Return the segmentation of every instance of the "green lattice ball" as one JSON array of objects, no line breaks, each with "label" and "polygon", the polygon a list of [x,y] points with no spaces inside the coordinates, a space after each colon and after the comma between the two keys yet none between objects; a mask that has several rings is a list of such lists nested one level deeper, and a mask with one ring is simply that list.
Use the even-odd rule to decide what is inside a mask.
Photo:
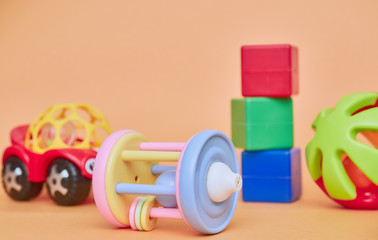
[{"label": "green lattice ball", "polygon": [[312,125],[316,132],[314,137],[308,144],[306,148],[306,155],[308,167],[312,178],[316,181],[322,177],[324,184],[325,190],[332,199],[339,200],[352,200],[357,198],[356,186],[345,169],[341,158],[346,154],[358,169],[374,184],[378,186],[378,150],[374,147],[365,144],[356,140],[357,134],[361,132],[378,133],[378,107],[371,107],[377,104],[378,93],[353,93],[343,97],[337,104],[335,108],[325,108],[317,116]]}]

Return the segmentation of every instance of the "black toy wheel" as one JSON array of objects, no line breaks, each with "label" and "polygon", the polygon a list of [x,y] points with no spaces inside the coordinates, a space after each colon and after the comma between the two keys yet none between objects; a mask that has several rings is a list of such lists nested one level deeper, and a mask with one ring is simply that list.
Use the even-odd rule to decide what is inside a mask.
[{"label": "black toy wheel", "polygon": [[9,196],[15,200],[22,201],[29,200],[39,195],[42,189],[43,183],[35,182],[30,182],[28,178],[28,172],[26,167],[24,163],[17,157],[9,157],[6,161],[3,167],[2,174],[2,180],[3,186],[6,192]]},{"label": "black toy wheel", "polygon": [[91,180],[83,176],[77,166],[71,162],[65,159],[55,159],[50,165],[47,174],[46,183],[48,192],[50,196],[57,204],[62,205],[76,205],[84,201],[87,197],[90,191],[91,184]]}]

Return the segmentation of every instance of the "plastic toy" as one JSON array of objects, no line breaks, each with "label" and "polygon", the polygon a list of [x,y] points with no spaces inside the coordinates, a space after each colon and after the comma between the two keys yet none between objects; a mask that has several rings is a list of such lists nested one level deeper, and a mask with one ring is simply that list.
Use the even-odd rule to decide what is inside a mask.
[{"label": "plastic toy", "polygon": [[[317,131],[314,137],[308,144],[306,148],[306,155],[308,167],[311,175],[314,180],[329,197],[345,207],[349,208],[366,209],[378,209],[378,111],[378,93],[356,93],[345,96],[339,101],[334,109],[330,108],[326,108],[321,111],[311,126]],[[360,133],[365,136],[373,146],[356,138]]]},{"label": "plastic toy", "polygon": [[296,47],[286,44],[280,45],[265,45],[243,46],[241,50],[242,78],[242,95],[245,97],[261,96],[266,97],[282,97],[287,98],[292,96],[298,94],[298,50]]},{"label": "plastic toy", "polygon": [[301,183],[301,167],[300,148],[295,148],[291,149],[258,151],[242,151],[242,169],[243,187],[242,192],[244,201],[275,202],[292,202],[299,198],[302,192]]},{"label": "plastic toy", "polygon": [[11,132],[11,146],[6,149],[3,156],[2,182],[6,192],[12,199],[23,201],[31,199],[39,195],[42,189],[43,183],[46,182],[48,192],[51,198],[59,205],[77,205],[86,199],[90,191],[94,161],[97,153],[95,148],[99,147],[102,142],[102,134],[106,135],[110,134],[110,129],[104,116],[97,110],[89,105],[81,104],[61,104],[51,106],[35,119],[31,124],[14,128]]},{"label": "plastic toy", "polygon": [[[130,130],[123,130],[114,133],[105,140],[97,155],[93,178],[93,191],[97,207],[105,219],[112,224],[119,227],[130,227],[135,230],[150,230],[154,228],[157,218],[183,219],[190,226],[203,234],[212,234],[220,232],[228,225],[235,210],[242,183],[235,149],[230,140],[225,134],[214,130],[207,130],[194,135],[187,143],[162,143],[150,142],[140,133]],[[159,165],[158,162],[177,162],[177,166]]]},{"label": "plastic toy", "polygon": [[249,151],[254,150],[281,149],[293,147],[293,118],[292,99],[253,97],[255,98],[232,99],[231,105],[232,119],[232,140],[236,147],[242,148]]},{"label": "plastic toy", "polygon": [[263,96],[264,97],[282,97],[287,98],[298,93],[298,50],[296,47],[286,44],[282,44],[280,45],[265,45],[243,46],[241,49],[242,77],[242,95],[245,97]]},{"label": "plastic toy", "polygon": [[247,150],[242,153],[243,199],[245,201],[280,202],[291,202],[299,198],[301,194],[301,177],[299,149],[289,149],[293,147],[293,109],[291,96],[298,94],[298,48],[287,44],[279,45],[261,45],[241,46],[241,61],[242,95],[246,98],[240,99],[232,99],[231,105],[232,119],[232,140],[235,146]]}]

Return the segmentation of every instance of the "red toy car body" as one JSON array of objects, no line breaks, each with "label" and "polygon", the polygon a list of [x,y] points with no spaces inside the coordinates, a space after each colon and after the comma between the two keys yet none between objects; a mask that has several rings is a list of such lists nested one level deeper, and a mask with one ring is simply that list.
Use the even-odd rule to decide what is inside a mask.
[{"label": "red toy car body", "polygon": [[[54,159],[61,158],[68,159],[78,166],[82,173],[86,178],[91,179],[93,171],[93,164],[96,157],[97,152],[91,149],[75,149],[71,148],[57,149],[49,150],[42,154],[38,154],[31,151],[26,148],[24,143],[25,139],[26,132],[29,126],[25,125],[14,128],[11,132],[10,136],[12,145],[7,148],[4,153],[2,161],[3,165],[7,159],[13,156],[17,157],[24,163],[28,170],[29,176],[29,181],[34,182],[44,182],[46,179],[46,174],[48,167]],[[88,163],[86,162],[91,161]]]}]

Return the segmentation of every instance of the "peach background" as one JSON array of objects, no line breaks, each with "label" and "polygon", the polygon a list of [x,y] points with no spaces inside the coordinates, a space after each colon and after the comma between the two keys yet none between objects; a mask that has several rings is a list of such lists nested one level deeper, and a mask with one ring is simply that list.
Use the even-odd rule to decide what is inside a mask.
[{"label": "peach background", "polygon": [[[294,96],[295,128],[295,143],[303,149],[313,134],[310,125],[315,116],[323,107],[332,106],[345,94],[360,91],[376,91],[378,87],[378,2],[374,0],[354,1],[202,1],[151,1],[71,1],[0,1],[0,113],[0,148],[4,149],[9,143],[9,131],[16,125],[30,122],[50,104],[69,102],[85,102],[97,107],[105,114],[114,130],[129,128],[140,131],[154,141],[184,141],[196,132],[210,128],[230,133],[230,98],[241,96],[240,81],[240,45],[247,44],[291,43],[299,47],[300,96]],[[240,203],[232,222],[225,232],[211,238],[298,239],[378,239],[377,211],[346,211],[326,198],[310,179],[303,157],[303,198],[294,204]],[[91,237],[95,239],[180,238],[198,236],[181,221],[160,220],[157,229],[148,233],[114,230],[101,218],[91,199],[82,206],[67,208],[55,206],[44,194],[32,202],[18,203],[10,200],[0,188],[0,239],[49,239]]]}]

